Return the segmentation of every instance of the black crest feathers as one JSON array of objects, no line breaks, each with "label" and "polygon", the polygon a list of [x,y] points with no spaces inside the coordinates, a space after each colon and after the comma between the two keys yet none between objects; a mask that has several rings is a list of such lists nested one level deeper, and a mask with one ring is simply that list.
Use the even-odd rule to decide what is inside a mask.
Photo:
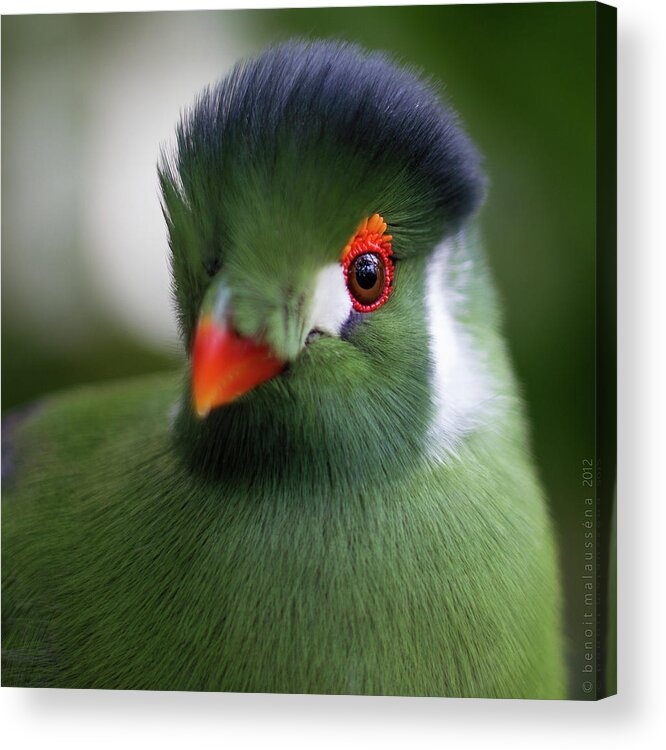
[{"label": "black crest feathers", "polygon": [[382,53],[369,53],[352,44],[337,42],[306,42],[292,41],[266,50],[254,59],[238,64],[230,74],[215,86],[206,90],[182,121],[178,133],[177,171],[186,188],[188,175],[202,161],[217,165],[226,143],[240,143],[258,159],[272,157],[288,131],[294,146],[333,140],[341,152],[353,151],[382,165],[389,161],[429,187],[434,201],[433,210],[443,212],[448,224],[458,224],[473,212],[483,198],[484,184],[478,153],[460,126],[456,115],[441,102],[433,87],[410,69],[398,67]]}]

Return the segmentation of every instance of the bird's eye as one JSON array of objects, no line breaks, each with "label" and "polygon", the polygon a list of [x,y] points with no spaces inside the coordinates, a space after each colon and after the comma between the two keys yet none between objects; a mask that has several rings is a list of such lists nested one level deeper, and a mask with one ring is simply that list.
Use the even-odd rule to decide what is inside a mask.
[{"label": "bird's eye", "polygon": [[364,306],[371,306],[380,298],[385,286],[385,271],[381,259],[373,253],[364,253],[353,260],[349,267],[347,280],[348,288],[354,300]]},{"label": "bird's eye", "polygon": [[385,233],[386,225],[381,217],[377,214],[363,221],[343,253],[342,263],[344,276],[354,309],[360,312],[371,312],[385,303],[392,289],[393,271],[391,236]]}]

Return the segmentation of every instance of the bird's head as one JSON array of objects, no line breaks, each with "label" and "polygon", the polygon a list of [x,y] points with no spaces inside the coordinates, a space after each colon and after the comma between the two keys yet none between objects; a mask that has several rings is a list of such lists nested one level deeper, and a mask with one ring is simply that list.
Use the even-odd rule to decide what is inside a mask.
[{"label": "bird's head", "polygon": [[176,153],[165,155],[160,170],[164,210],[169,230],[176,303],[190,362],[187,393],[180,420],[183,438],[208,467],[225,465],[225,471],[249,471],[270,461],[276,474],[288,470],[313,475],[313,461],[324,471],[343,461],[365,478],[384,469],[407,451],[420,451],[433,415],[432,380],[433,359],[427,322],[426,291],[434,246],[459,229],[478,205],[483,187],[476,151],[430,87],[380,54],[367,54],[353,45],[329,43],[286,43],[236,67],[222,82],[204,91],[178,124]]}]

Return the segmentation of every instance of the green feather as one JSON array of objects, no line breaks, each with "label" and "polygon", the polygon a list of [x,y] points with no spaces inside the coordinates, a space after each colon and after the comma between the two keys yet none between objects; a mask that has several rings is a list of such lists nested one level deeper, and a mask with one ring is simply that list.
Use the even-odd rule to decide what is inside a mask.
[{"label": "green feather", "polygon": [[173,446],[168,417],[178,390],[177,378],[162,378],[102,388],[83,389],[55,400],[20,431],[18,485],[5,502],[3,547],[4,684],[83,688],[304,692],[552,698],[564,695],[558,628],[558,596],[551,533],[538,488],[524,454],[495,430],[466,441],[458,462],[427,471],[414,465],[346,493],[269,481],[272,471],[214,482],[192,474]]}]

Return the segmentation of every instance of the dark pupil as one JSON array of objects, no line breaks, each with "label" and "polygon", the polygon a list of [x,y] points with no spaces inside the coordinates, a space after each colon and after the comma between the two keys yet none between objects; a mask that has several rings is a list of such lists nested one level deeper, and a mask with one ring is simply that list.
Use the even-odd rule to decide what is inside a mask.
[{"label": "dark pupil", "polygon": [[356,261],[355,266],[355,275],[358,285],[363,289],[368,290],[373,288],[376,284],[378,279],[377,260],[371,255],[360,256]]}]

